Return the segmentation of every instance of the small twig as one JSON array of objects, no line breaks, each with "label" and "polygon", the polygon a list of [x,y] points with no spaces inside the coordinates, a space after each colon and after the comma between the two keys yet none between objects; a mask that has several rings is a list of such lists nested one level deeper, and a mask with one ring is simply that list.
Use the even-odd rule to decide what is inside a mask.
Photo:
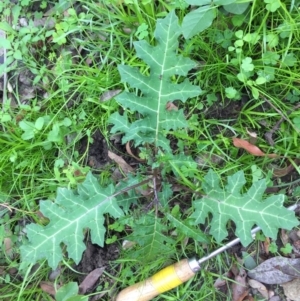
[{"label": "small twig", "polygon": [[274,146],[275,143],[272,137],[275,132],[279,129],[280,125],[284,120],[284,118],[281,118],[273,127],[271,130],[265,133],[265,137],[269,144],[269,145]]},{"label": "small twig", "polygon": [[155,206],[155,211],[157,217],[158,212],[158,208],[159,200],[157,190],[157,184],[156,179],[157,175],[156,168],[154,172],[153,183],[154,198],[153,202]]},{"label": "small twig", "polygon": [[[282,117],[281,118],[273,127],[271,130],[265,133],[265,137],[269,144],[269,145],[274,146],[275,143],[272,136],[279,128],[282,122],[285,120],[289,122],[290,122],[274,105],[265,98],[263,99],[270,104]],[[287,116],[289,115],[295,110],[299,108],[300,108],[300,103],[293,107],[293,109],[287,112]]]},{"label": "small twig", "polygon": [[268,99],[264,97],[264,100],[276,111],[282,116],[282,118],[289,122],[289,120],[287,118],[280,110],[276,108],[277,107],[273,105]]},{"label": "small twig", "polygon": [[1,205],[0,203],[0,207],[4,207],[5,208],[10,212],[14,211],[12,210],[18,211],[23,213],[27,213],[29,214],[36,213],[32,211],[28,211],[21,209],[19,209],[8,204],[4,203],[2,203]]},{"label": "small twig", "polygon": [[149,182],[153,177],[150,177],[138,183],[122,189],[119,191],[108,197],[103,201],[105,201],[119,195],[124,193],[135,188],[140,186]]},{"label": "small twig", "polygon": [[159,198],[158,195],[158,191],[159,189],[157,188],[158,184],[157,185],[158,172],[158,168],[154,169],[153,174],[152,181],[153,179],[153,191],[154,197],[152,201],[148,204],[147,205],[144,210],[147,212],[148,211],[154,207],[155,207],[155,213],[157,217],[158,211],[158,207],[160,204]]}]

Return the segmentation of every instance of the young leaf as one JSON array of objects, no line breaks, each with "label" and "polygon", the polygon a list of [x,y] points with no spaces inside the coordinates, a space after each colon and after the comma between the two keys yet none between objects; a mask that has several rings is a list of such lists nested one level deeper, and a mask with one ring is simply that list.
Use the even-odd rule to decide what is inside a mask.
[{"label": "young leaf", "polygon": [[186,39],[190,38],[208,28],[212,23],[216,16],[216,12],[217,12],[216,8],[212,7],[209,5],[205,5],[189,13],[184,17],[182,25],[183,34]]},{"label": "young leaf", "polygon": [[127,237],[128,240],[137,242],[139,246],[135,251],[130,253],[129,255],[135,258],[139,258],[145,260],[150,260],[154,258],[158,254],[163,254],[165,255],[170,254],[175,250],[171,247],[175,245],[174,240],[170,236],[164,235],[169,229],[161,219],[155,216],[148,214],[134,221],[134,224],[132,225],[133,233]]},{"label": "young leaf", "polygon": [[214,4],[219,5],[224,5],[222,6],[228,5],[232,3],[236,2],[236,0],[214,0],[214,2],[213,0]]},{"label": "young leaf", "polygon": [[83,230],[88,227],[91,231],[91,238],[93,243],[103,246],[105,230],[104,223],[104,214],[108,213],[117,218],[123,215],[122,211],[114,198],[110,197],[114,191],[112,184],[106,188],[101,187],[94,176],[90,172],[83,183],[79,185],[77,193],[71,190],[64,188],[59,188],[57,192],[57,197],[54,203],[48,200],[40,202],[40,210],[44,216],[50,219],[49,225],[43,226],[35,224],[31,224],[26,227],[29,242],[21,246],[21,251],[22,261],[26,261],[35,262],[40,259],[47,259],[49,266],[55,269],[63,256],[61,248],[61,242],[67,246],[68,257],[73,259],[78,265],[85,247],[83,241],[84,237]]},{"label": "young leaf", "polygon": [[170,222],[172,226],[176,228],[178,233],[183,233],[186,237],[190,237],[194,239],[199,242],[209,242],[205,234],[195,227],[195,225],[192,225],[191,221],[187,219],[182,219],[179,215],[179,217],[174,216],[170,214],[167,214],[167,217]]},{"label": "young leaf", "polygon": [[201,7],[192,11],[185,16],[182,24],[183,34],[186,39],[190,38],[199,33],[210,27],[215,18],[217,13],[217,8],[214,6],[219,6],[223,5],[226,11],[228,6],[228,12],[231,8],[233,14],[243,13],[249,5],[248,3],[244,4],[235,4],[236,0],[214,0],[216,1],[204,0],[201,1],[197,0],[184,0],[191,5],[196,5]]},{"label": "young leaf", "polygon": [[242,194],[241,190],[246,182],[243,171],[240,171],[229,177],[227,185],[223,187],[220,186],[220,180],[218,176],[214,171],[210,170],[205,177],[202,184],[202,188],[205,194],[201,199],[197,199],[193,203],[195,210],[192,215],[196,223],[203,223],[210,212],[213,215],[210,232],[219,243],[227,236],[226,223],[230,220],[234,221],[236,225],[236,235],[240,238],[243,245],[246,246],[252,241],[251,229],[255,224],[260,227],[265,235],[275,239],[279,228],[291,229],[299,223],[293,212],[283,207],[284,195],[273,195],[263,200],[263,195],[267,187],[265,178],[252,184],[246,193]]},{"label": "young leaf", "polygon": [[145,40],[134,42],[134,46],[138,57],[145,61],[150,67],[150,75],[146,76],[141,74],[138,68],[133,68],[129,66],[123,65],[118,66],[122,81],[129,83],[132,88],[136,88],[143,92],[141,96],[125,91],[114,98],[124,107],[132,111],[136,111],[142,115],[138,120],[131,123],[128,120],[126,114],[122,116],[117,112],[110,116],[109,122],[115,125],[111,130],[112,134],[119,131],[125,133],[122,142],[125,143],[133,139],[136,146],[148,143],[154,144],[166,150],[170,151],[169,142],[166,136],[168,130],[173,129],[183,128],[187,126],[183,111],[167,110],[166,106],[169,101],[180,100],[184,102],[190,97],[195,97],[201,93],[201,89],[193,85],[186,79],[182,82],[178,84],[171,81],[171,77],[175,75],[186,76],[188,71],[196,66],[195,62],[176,53],[178,46],[178,38],[181,33],[181,28],[178,23],[178,19],[173,10],[163,19],[157,20],[157,27],[154,33],[157,44],[156,46],[150,46]]},{"label": "young leaf", "polygon": [[268,4],[266,4],[266,8],[268,11],[275,12],[279,7],[280,9],[281,5],[280,0],[264,0],[264,2]]},{"label": "young leaf", "polygon": [[247,72],[248,71],[252,71],[254,68],[254,66],[252,62],[252,58],[248,57],[247,57],[243,59],[242,62],[241,67],[243,70]]},{"label": "young leaf", "polygon": [[262,59],[264,64],[271,65],[276,65],[278,60],[279,60],[280,56],[280,55],[275,52],[267,51],[266,52],[262,54]]},{"label": "young leaf", "polygon": [[25,132],[22,134],[21,138],[25,140],[29,140],[33,138],[34,138],[35,134],[35,127],[34,123],[26,120],[21,120],[19,123],[20,128]]},{"label": "young leaf", "polygon": [[230,13],[239,15],[244,13],[250,4],[250,2],[246,2],[248,3],[234,3],[226,5],[223,6],[223,7],[226,11]]},{"label": "young leaf", "polygon": [[239,96],[239,93],[235,88],[231,87],[227,87],[226,89],[225,87],[225,93],[226,97],[230,99],[234,99],[237,98],[238,94]]},{"label": "young leaf", "polygon": [[291,67],[295,65],[297,62],[298,61],[294,54],[295,53],[288,53],[287,55],[283,56],[282,57],[282,64],[285,66]]}]

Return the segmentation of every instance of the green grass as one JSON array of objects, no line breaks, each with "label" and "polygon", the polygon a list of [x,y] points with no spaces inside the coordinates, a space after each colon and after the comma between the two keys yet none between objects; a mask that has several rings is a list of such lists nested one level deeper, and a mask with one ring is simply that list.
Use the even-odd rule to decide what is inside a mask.
[{"label": "green grass", "polygon": [[[146,75],[150,68],[137,57],[132,43],[139,39],[141,25],[147,25],[147,29],[143,32],[145,40],[151,44],[156,44],[153,35],[157,19],[165,16],[174,6],[171,1],[135,1],[129,5],[120,5],[120,1],[89,1],[79,1],[74,9],[82,8],[80,15],[71,10],[65,16],[61,13],[53,14],[57,28],[32,28],[32,32],[7,30],[7,39],[14,48],[6,51],[21,51],[17,64],[11,64],[7,70],[9,82],[13,88],[6,98],[16,100],[16,105],[2,105],[0,116],[0,199],[3,204],[0,213],[1,244],[3,253],[0,257],[0,294],[4,300],[52,300],[40,287],[40,282],[48,280],[49,267],[44,263],[32,271],[22,270],[19,249],[26,237],[22,232],[28,222],[47,223],[38,213],[40,200],[54,200],[58,187],[76,188],[89,170],[99,174],[102,183],[110,183],[113,163],[95,171],[87,162],[88,149],[92,146],[92,134],[99,129],[110,149],[115,150],[111,139],[109,117],[121,108],[114,99],[101,102],[100,97],[107,91],[128,88],[122,81],[116,66],[122,64],[138,67]],[[179,105],[184,111],[189,123],[189,129],[174,131],[172,141],[175,153],[184,151],[195,159],[219,157],[221,161],[208,160],[205,166],[199,166],[192,179],[184,174],[168,178],[174,182],[185,186],[186,190],[178,192],[169,202],[172,206],[181,198],[185,200],[181,208],[184,220],[190,215],[191,204],[186,200],[193,197],[209,168],[213,168],[220,176],[224,177],[242,169],[250,182],[254,173],[250,167],[255,164],[265,177],[270,177],[272,162],[282,168],[290,161],[282,158],[276,160],[264,157],[254,157],[235,148],[230,137],[236,136],[248,139],[247,129],[258,133],[258,146],[266,153],[275,153],[295,161],[299,154],[299,129],[294,120],[300,116],[293,108],[299,101],[299,65],[290,54],[299,57],[300,23],[299,8],[293,7],[294,1],[286,1],[286,6],[273,13],[265,11],[265,3],[255,1],[245,16],[245,21],[238,25],[231,15],[220,13],[208,29],[188,40],[181,39],[179,53],[196,61],[199,65],[187,75],[193,84],[199,85],[204,92],[199,96]],[[145,264],[141,259],[133,259],[130,250],[123,251],[106,276],[109,281],[101,283],[100,290],[109,291],[111,281],[115,282],[112,290],[103,296],[103,300],[111,300],[111,296],[122,289],[150,276],[165,265],[189,256],[203,256],[219,246],[214,242],[204,245],[191,239],[187,240],[181,235],[176,237],[172,256],[157,255],[156,259]],[[228,270],[233,259],[231,255],[223,254],[203,266],[201,272],[191,281],[153,300],[232,300],[212,287],[215,280]],[[20,1],[12,8],[9,1],[5,1],[0,8],[4,13],[0,21],[4,30],[8,14],[13,10],[12,25],[16,25],[19,18],[24,15],[29,18],[48,9],[39,7],[38,2],[29,3]],[[29,69],[33,75],[36,96],[25,103],[18,88],[18,74]],[[246,57],[251,58],[256,70],[260,70],[260,75],[247,73],[247,79],[243,82],[236,76],[242,71],[240,65]],[[237,52],[236,42],[244,39],[237,36],[240,29],[245,37],[246,33],[260,35],[260,41],[254,44],[244,41],[244,45]],[[66,264],[62,263],[62,272],[56,281],[65,284],[77,279],[76,273],[71,272]],[[274,146],[268,145],[263,134],[271,130],[283,115],[285,119],[274,136]],[[237,113],[220,118],[216,112],[218,107],[223,106],[221,111],[231,104],[236,104]],[[22,130],[22,121],[36,122],[39,118],[44,120],[43,128]],[[242,106],[240,100],[226,98],[230,86],[236,90],[237,96],[243,95],[250,99]],[[6,235],[12,239],[13,255],[9,258],[3,239]],[[136,218],[143,214],[143,201],[138,201],[134,211],[128,214]],[[267,51],[280,55],[273,66],[263,55]],[[109,238],[117,235],[117,242],[120,246],[126,233],[109,230]],[[181,22],[189,8],[176,9]],[[79,154],[79,147],[83,138],[87,138],[87,147]],[[267,83],[259,84],[255,82],[258,76],[268,77]],[[230,38],[225,41],[221,36],[227,28]],[[24,140],[24,133],[33,133],[33,138]],[[148,167],[143,162],[139,168],[143,173]],[[129,112],[131,119],[139,118],[136,113]],[[12,268],[20,271],[18,276],[11,274]],[[289,23],[288,31],[282,30],[282,25]],[[173,82],[180,82],[183,78],[173,77]],[[109,224],[117,222],[107,218]],[[128,159],[128,154],[123,154],[124,159]],[[126,231],[130,234],[129,222]],[[296,164],[295,169],[299,174],[299,168]],[[271,107],[264,98],[271,102]]]}]

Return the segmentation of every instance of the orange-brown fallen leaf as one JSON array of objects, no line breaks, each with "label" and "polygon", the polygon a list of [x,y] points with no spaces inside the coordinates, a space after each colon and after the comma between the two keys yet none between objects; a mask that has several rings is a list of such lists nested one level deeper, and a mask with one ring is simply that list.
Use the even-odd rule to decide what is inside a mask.
[{"label": "orange-brown fallen leaf", "polygon": [[251,154],[255,156],[266,156],[270,158],[276,158],[281,157],[276,154],[266,154],[263,152],[256,146],[252,144],[245,140],[239,138],[233,137],[233,143],[235,147],[244,149]]},{"label": "orange-brown fallen leaf", "polygon": [[299,159],[295,159],[294,161],[289,161],[293,163],[291,163],[287,166],[283,168],[280,168],[275,166],[273,169],[273,175],[276,177],[281,177],[285,176],[290,173],[295,169],[295,165],[299,165],[300,161]]}]

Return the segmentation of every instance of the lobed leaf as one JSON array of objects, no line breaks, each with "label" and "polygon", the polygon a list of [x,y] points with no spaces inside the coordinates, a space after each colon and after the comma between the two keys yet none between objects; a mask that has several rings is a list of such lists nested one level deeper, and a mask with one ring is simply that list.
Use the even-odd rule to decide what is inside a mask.
[{"label": "lobed leaf", "polygon": [[171,81],[171,77],[175,75],[186,76],[189,70],[195,67],[196,63],[189,59],[177,54],[177,50],[179,45],[178,39],[182,31],[178,23],[178,18],[173,10],[163,19],[158,19],[156,29],[154,35],[156,42],[155,46],[149,45],[145,40],[134,42],[134,47],[139,58],[149,65],[150,69],[150,75],[142,75],[139,69],[124,65],[119,65],[118,68],[122,81],[130,84],[131,88],[135,88],[139,90],[141,95],[126,91],[114,97],[124,108],[141,114],[140,119],[130,123],[125,113],[123,116],[117,112],[111,115],[109,119],[110,123],[114,124],[111,130],[112,133],[121,132],[125,133],[122,142],[124,143],[133,140],[136,146],[148,143],[152,144],[165,150],[171,151],[166,135],[169,130],[174,129],[183,128],[187,126],[183,110],[167,110],[167,103],[171,101],[178,100],[184,102],[190,97],[195,97],[201,93],[201,89],[193,85],[186,79],[178,84]]},{"label": "lobed leaf", "polygon": [[158,254],[164,254],[165,257],[168,254],[172,254],[174,251],[173,247],[175,244],[174,240],[170,236],[164,235],[169,231],[168,227],[164,223],[162,219],[152,215],[147,214],[136,220],[132,226],[133,233],[127,237],[128,240],[137,242],[139,246],[136,250],[132,251],[129,255],[140,259],[148,261],[153,259]]},{"label": "lobed leaf", "polygon": [[209,243],[207,242],[209,242],[205,234],[200,231],[194,225],[190,224],[190,220],[186,219],[184,221],[181,217],[177,217],[167,213],[167,217],[173,227],[175,227],[178,233],[183,233],[186,237],[190,237],[194,239],[199,242]]},{"label": "lobed leaf", "polygon": [[243,171],[239,171],[233,175],[228,177],[228,184],[224,187],[220,187],[220,180],[218,176],[214,171],[210,170],[205,177],[201,187],[206,194],[200,199],[194,200],[193,205],[195,210],[192,216],[195,220],[195,223],[204,223],[210,212],[213,216],[212,220],[210,233],[214,236],[217,242],[221,242],[227,235],[226,224],[230,219],[236,224],[236,235],[240,238],[243,245],[248,245],[252,240],[251,230],[254,225],[260,226],[265,235],[275,239],[279,228],[291,229],[299,224],[294,212],[283,207],[284,195],[272,195],[263,200],[263,195],[267,187],[265,179],[263,179],[253,183],[246,193],[242,194],[241,191],[246,182]]},{"label": "lobed leaf", "polygon": [[91,231],[91,238],[92,242],[102,246],[104,245],[104,236],[106,230],[104,226],[104,214],[108,213],[117,218],[124,214],[114,197],[110,197],[114,191],[114,187],[111,185],[105,188],[101,187],[96,178],[90,172],[83,183],[78,186],[77,192],[64,188],[59,188],[57,192],[56,202],[52,202],[48,200],[40,202],[40,210],[45,217],[49,218],[50,222],[45,226],[35,224],[31,224],[26,227],[29,242],[20,247],[23,261],[35,262],[40,259],[47,259],[49,266],[55,269],[60,261],[63,259],[62,243],[67,247],[68,257],[71,258],[78,264],[85,249],[85,244],[83,243],[84,235],[84,229],[88,227]]}]

